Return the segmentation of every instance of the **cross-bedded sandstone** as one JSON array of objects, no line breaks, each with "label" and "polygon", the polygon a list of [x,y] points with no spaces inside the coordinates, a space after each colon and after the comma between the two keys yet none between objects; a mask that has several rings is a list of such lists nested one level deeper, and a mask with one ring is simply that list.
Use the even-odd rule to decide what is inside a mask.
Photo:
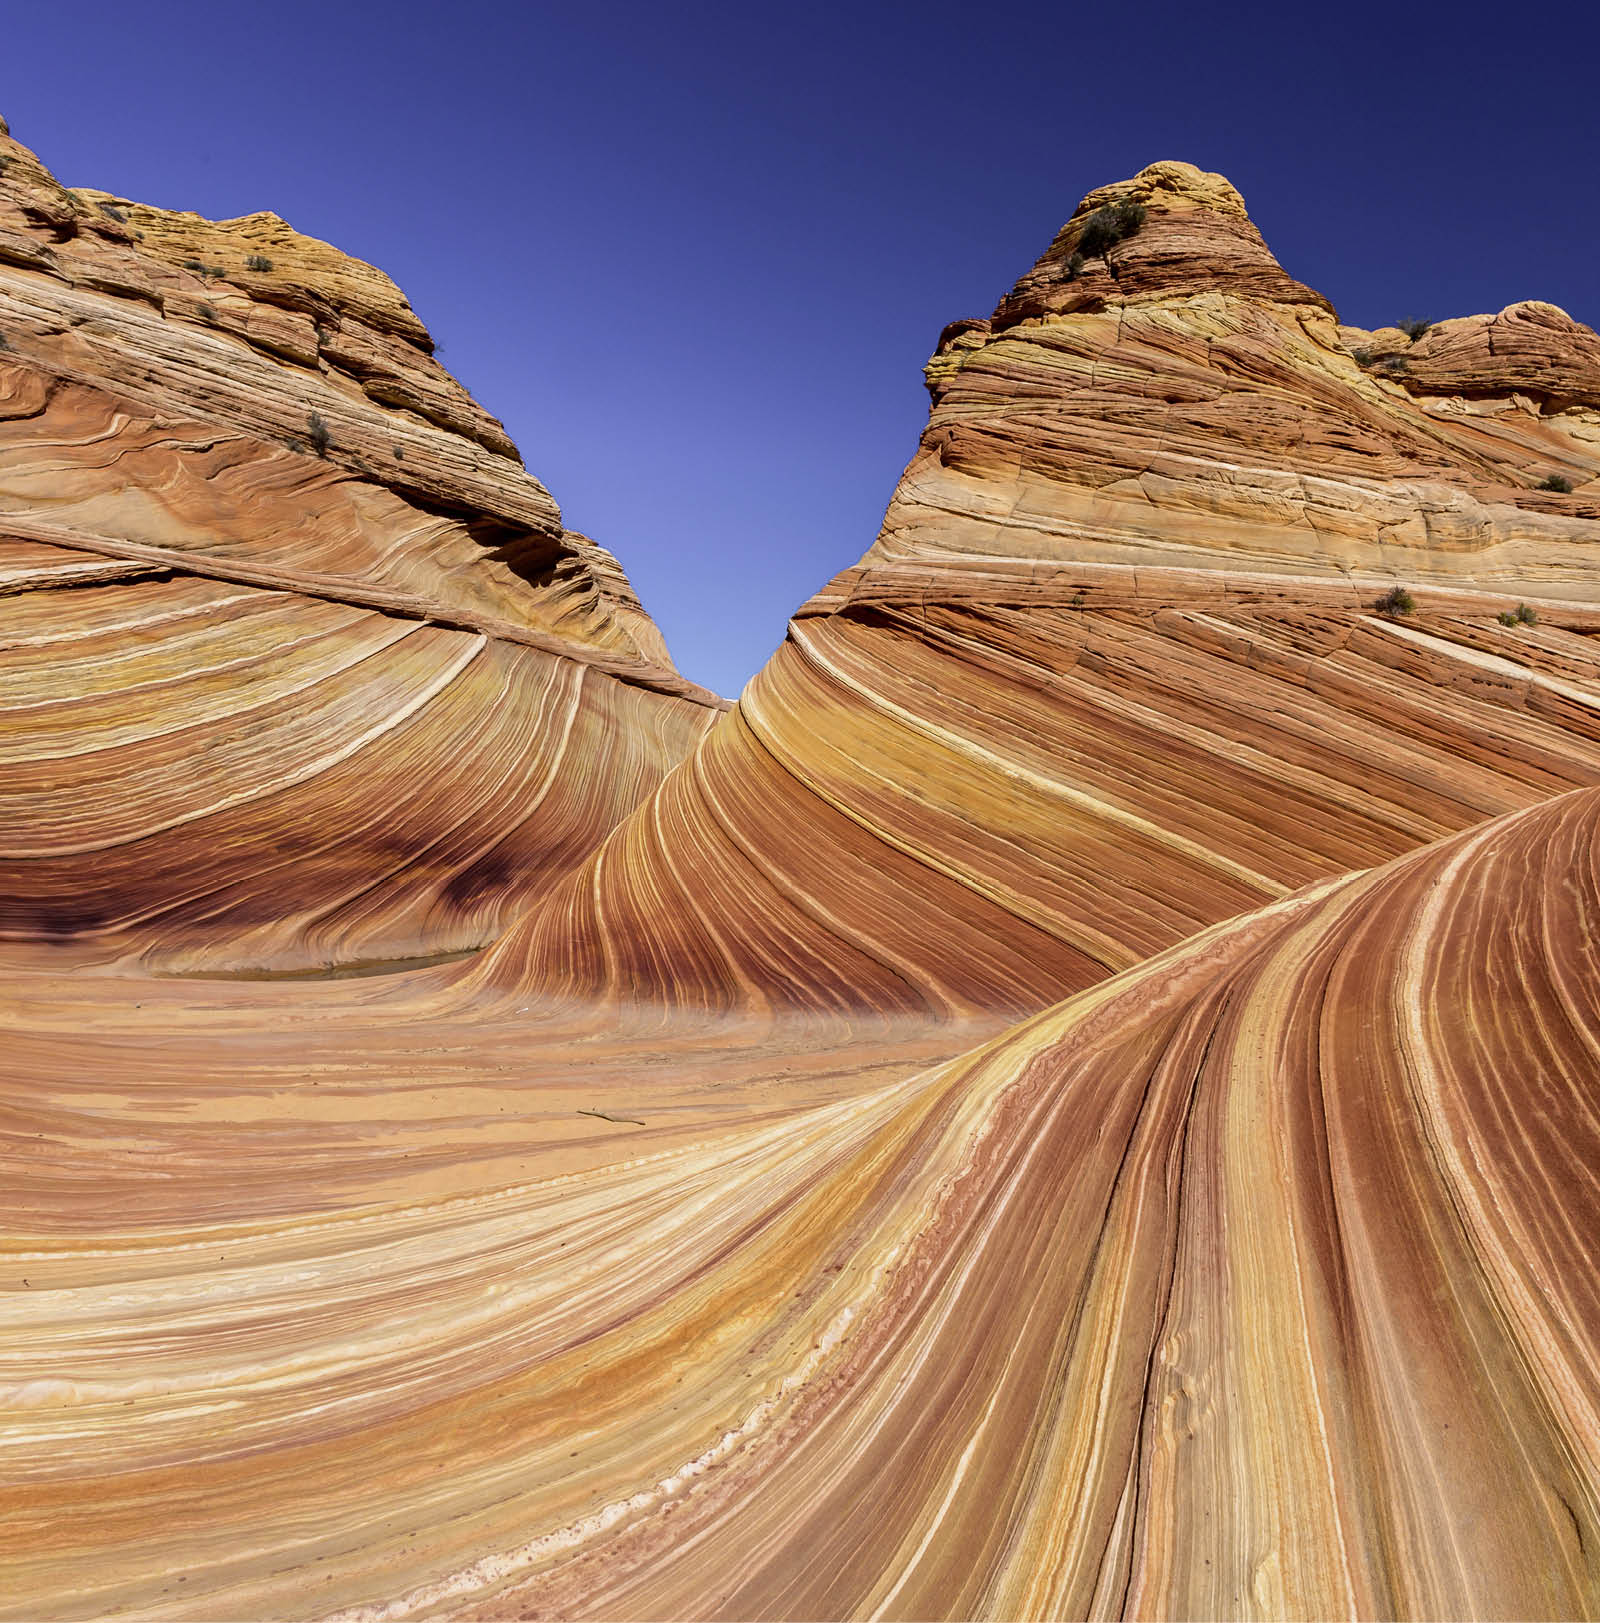
[{"label": "cross-bedded sandstone", "polygon": [[[428,337],[388,279],[262,214],[218,224],[59,187],[24,150],[0,143],[0,716],[6,1059],[0,1109],[0,1618],[568,1618],[1576,1617],[1600,1614],[1600,1307],[1593,1284],[1600,1051],[1600,408],[1594,334],[1547,304],[1364,334],[1279,267],[1227,181],[1172,162],[1092,194],[991,317],[949,327],[927,369],[933,410],[875,545],[796,613],[787,642],[729,713],[678,677],[611,555],[570,532],[489,419],[431,359]],[[449,952],[496,939],[463,961],[349,979],[229,977]]]}]

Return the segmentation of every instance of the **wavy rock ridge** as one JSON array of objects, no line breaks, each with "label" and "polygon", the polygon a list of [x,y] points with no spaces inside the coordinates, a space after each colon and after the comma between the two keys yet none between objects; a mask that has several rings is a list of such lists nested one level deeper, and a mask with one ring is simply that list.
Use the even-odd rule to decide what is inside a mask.
[{"label": "wavy rock ridge", "polygon": [[533,894],[576,861],[690,749],[719,703],[678,676],[611,554],[570,530],[498,425],[432,359],[432,339],[385,276],[265,214],[220,224],[60,187],[24,147],[0,138],[0,573],[8,696],[0,738],[6,770],[0,818],[0,938],[55,941],[97,955],[134,953],[164,965],[277,971],[447,952],[489,941]]},{"label": "wavy rock ridge", "polygon": [[[29,310],[15,395],[48,402],[0,443],[0,512],[22,546],[1,659],[30,683],[3,723],[30,822],[0,801],[0,836],[59,829],[62,850],[10,858],[53,908],[127,896],[111,917],[13,930],[0,1127],[0,1617],[164,1617],[1570,1617],[1600,1614],[1600,1307],[1594,1289],[1600,1006],[1599,352],[1593,334],[1544,304],[1406,335],[1340,328],[1327,301],[1281,271],[1226,180],[1171,163],[1091,195],[988,321],[955,323],[930,364],[931,420],[871,551],[798,613],[788,641],[728,714],[676,677],[614,564],[577,536],[443,374],[393,284],[264,215],[218,225],[54,187],[28,154],[0,173],[18,241],[0,237],[0,332]],[[310,318],[318,353],[203,414],[212,319],[180,313],[188,257],[243,354],[281,311]],[[447,952],[499,936],[469,962],[352,980],[186,979],[150,970],[269,969]],[[96,218],[122,228],[158,294],[147,328],[127,320]],[[474,470],[450,499],[390,480],[377,449],[412,425],[428,480]],[[346,402],[326,448],[281,445],[322,388]],[[345,787],[326,759],[341,721],[361,734]],[[180,476],[206,424],[224,459],[196,482]],[[201,797],[247,784],[250,824]]]},{"label": "wavy rock ridge", "polygon": [[[929,365],[931,419],[870,552],[800,611],[786,643],[701,751],[495,950],[496,971],[513,984],[561,985],[582,996],[649,995],[692,1006],[1029,1010],[1162,950],[1209,923],[1599,777],[1600,353],[1594,335],[1548,306],[1517,306],[1494,321],[1442,322],[1419,353],[1479,355],[1508,324],[1522,336],[1496,349],[1492,379],[1512,395],[1433,395],[1423,370],[1362,370],[1323,299],[1279,271],[1229,184],[1185,165],[1163,164],[1091,196],[989,321],[955,323]],[[1093,211],[1130,196],[1146,206],[1145,224],[1069,278],[1067,270]],[[1374,607],[1396,585],[1412,591],[1415,613],[1384,616]],[[1570,494],[1536,488],[1556,469],[1571,477]]]}]

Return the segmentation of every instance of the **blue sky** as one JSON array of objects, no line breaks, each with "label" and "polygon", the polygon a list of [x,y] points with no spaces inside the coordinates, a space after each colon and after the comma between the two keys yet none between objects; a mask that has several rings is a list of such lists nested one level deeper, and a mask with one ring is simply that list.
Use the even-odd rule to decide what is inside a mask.
[{"label": "blue sky", "polygon": [[1592,80],[1600,29],[1595,7],[1354,3],[1339,8],[896,4],[731,5],[347,4],[277,0],[269,7],[79,1],[7,8],[0,110],[60,178],[218,217],[267,208],[389,271],[444,346],[444,361],[505,423],[574,526],[617,551],[687,674],[732,695],[781,640],[789,611],[868,547],[927,413],[919,369],[946,321],[988,312],[1088,189],[1167,157],[1228,173],[1281,261],[1359,323],[1466,313],[1536,296],[1600,322],[1600,138]]}]

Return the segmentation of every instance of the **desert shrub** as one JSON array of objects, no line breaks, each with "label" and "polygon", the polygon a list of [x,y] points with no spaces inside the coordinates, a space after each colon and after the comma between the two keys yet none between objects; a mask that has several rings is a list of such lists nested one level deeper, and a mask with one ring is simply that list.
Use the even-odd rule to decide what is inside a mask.
[{"label": "desert shrub", "polygon": [[1104,255],[1115,244],[1133,235],[1145,222],[1148,212],[1145,203],[1134,197],[1126,197],[1114,204],[1103,205],[1092,212],[1084,224],[1078,243],[1078,252],[1089,257]]},{"label": "desert shrub", "polygon": [[1146,221],[1148,214],[1147,205],[1137,197],[1130,196],[1122,199],[1116,206],[1116,220],[1123,236],[1131,236],[1141,228]]},{"label": "desert shrub", "polygon": [[1379,613],[1396,616],[1411,614],[1415,608],[1415,600],[1405,588],[1396,586],[1379,599],[1375,606]]},{"label": "desert shrub", "polygon": [[267,272],[273,270],[273,261],[265,255],[252,253],[246,257],[245,264],[247,269],[257,272]]},{"label": "desert shrub", "polygon": [[1369,348],[1363,347],[1351,350],[1351,354],[1357,365],[1364,369],[1370,367],[1374,361],[1373,351]]},{"label": "desert shrub", "polygon": [[1394,324],[1413,344],[1422,338],[1433,326],[1432,320],[1415,317],[1397,320]]},{"label": "desert shrub", "polygon": [[1518,624],[1518,618],[1515,612],[1509,611],[1502,611],[1496,614],[1497,621],[1503,626],[1514,626]]},{"label": "desert shrub", "polygon": [[1087,256],[1097,256],[1103,254],[1120,239],[1109,207],[1095,210],[1088,218],[1079,237],[1079,251]]},{"label": "desert shrub", "polygon": [[394,458],[398,461],[405,461],[405,450],[399,445],[394,445],[392,448]]},{"label": "desert shrub", "polygon": [[9,341],[3,333],[0,333],[0,352],[9,348]]},{"label": "desert shrub", "polygon": [[15,160],[9,155],[0,154],[0,177],[3,177],[7,170]]},{"label": "desert shrub", "polygon": [[200,260],[192,258],[187,258],[182,261],[182,267],[194,273],[204,275],[206,268]]},{"label": "desert shrub", "polygon": [[1537,612],[1524,603],[1519,603],[1514,613],[1514,619],[1519,623],[1529,625],[1535,625],[1538,619]]},{"label": "desert shrub", "polygon": [[210,303],[203,301],[198,301],[196,308],[201,319],[208,323],[215,323],[217,319],[217,311]]},{"label": "desert shrub", "polygon": [[1571,493],[1573,486],[1571,480],[1564,476],[1557,474],[1553,474],[1544,479],[1536,488],[1542,491],[1561,493]]},{"label": "desert shrub", "polygon": [[1066,259],[1064,270],[1065,280],[1069,282],[1075,281],[1081,273],[1085,260],[1083,253],[1075,251]]},{"label": "desert shrub", "polygon": [[318,456],[326,456],[331,443],[331,432],[325,420],[314,410],[308,414],[307,425],[307,435],[310,443]]},{"label": "desert shrub", "polygon": [[98,205],[101,212],[106,216],[119,223],[125,223],[127,218],[125,212],[117,206],[111,203],[102,201]]}]

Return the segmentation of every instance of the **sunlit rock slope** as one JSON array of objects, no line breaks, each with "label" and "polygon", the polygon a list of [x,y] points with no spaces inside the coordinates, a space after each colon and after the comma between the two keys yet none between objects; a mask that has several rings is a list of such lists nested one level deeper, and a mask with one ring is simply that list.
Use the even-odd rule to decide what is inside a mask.
[{"label": "sunlit rock slope", "polygon": [[1600,662],[1600,359],[1592,332],[1542,303],[1408,333],[1340,328],[1327,301],[1278,267],[1227,181],[1170,163],[1093,194],[988,321],[956,322],[928,367],[933,413],[873,548],[797,613],[788,641],[730,711],[677,676],[613,559],[570,531],[494,425],[430,359],[428,338],[387,279],[263,215],[219,225],[60,187],[10,144],[0,176],[0,546],[0,902],[0,1620],[340,1618],[1563,1618],[1600,1615]]},{"label": "sunlit rock slope", "polygon": [[23,146],[0,137],[0,852],[0,938],[55,941],[71,953],[138,954],[171,967],[305,968],[481,946],[647,793],[702,733],[716,701],[679,677],[611,554],[569,530],[502,430],[433,359],[431,338],[389,278],[265,214],[217,223],[60,187]]},{"label": "sunlit rock slope", "polygon": [[[955,323],[928,367],[931,419],[870,552],[799,611],[786,643],[697,755],[501,945],[495,967],[508,982],[706,1006],[945,1010],[1036,1006],[1317,878],[1372,864],[1486,818],[1600,777],[1600,339],[1550,306],[1517,306],[1494,320],[1445,321],[1419,341],[1411,368],[1358,362],[1325,301],[1280,271],[1226,180],[1169,162],[1091,196],[989,321]],[[1134,233],[1074,268],[1090,219],[1131,198],[1146,214]],[[1396,587],[1410,594],[1411,613],[1378,611]]]}]

